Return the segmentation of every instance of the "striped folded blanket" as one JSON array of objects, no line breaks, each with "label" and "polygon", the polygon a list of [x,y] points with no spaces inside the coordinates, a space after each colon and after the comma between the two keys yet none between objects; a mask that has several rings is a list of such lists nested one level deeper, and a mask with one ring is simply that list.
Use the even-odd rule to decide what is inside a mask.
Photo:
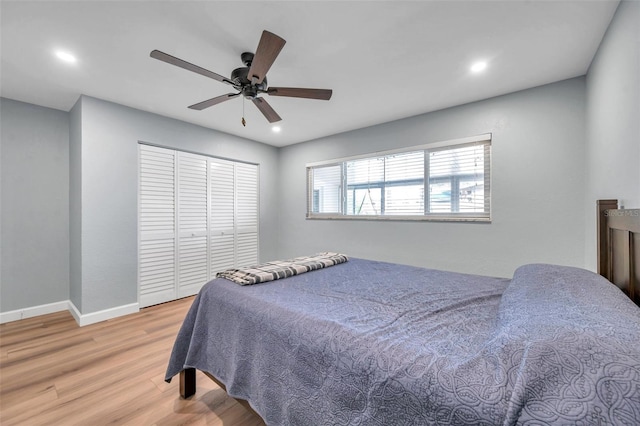
[{"label": "striped folded blanket", "polygon": [[217,273],[217,277],[227,279],[241,285],[250,285],[289,277],[311,271],[328,267],[348,261],[348,257],[342,254],[330,252],[324,252],[309,256],[299,257],[287,260],[269,262],[250,267],[237,269],[233,268]]}]

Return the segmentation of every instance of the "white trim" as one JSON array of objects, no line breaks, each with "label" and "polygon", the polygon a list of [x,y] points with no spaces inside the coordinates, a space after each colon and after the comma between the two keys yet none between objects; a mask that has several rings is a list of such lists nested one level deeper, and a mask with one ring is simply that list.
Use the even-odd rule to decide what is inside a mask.
[{"label": "white trim", "polygon": [[0,313],[0,324],[43,315],[64,311],[69,309],[69,301],[66,300],[57,302],[15,310],[6,312]]},{"label": "white trim", "polygon": [[139,312],[139,303],[134,303],[87,314],[81,314],[74,304],[69,300],[25,308],[7,312],[0,313],[0,324],[63,311],[69,311],[80,327],[126,315]]},{"label": "white trim", "polygon": [[491,223],[492,220],[488,213],[479,213],[474,217],[472,213],[466,214],[454,215],[440,214],[418,215],[390,215],[386,216],[380,215],[344,215],[329,213],[325,214],[318,214],[308,215],[305,219],[314,220],[347,220],[384,221],[419,221],[442,222],[476,222]]},{"label": "white trim", "polygon": [[358,155],[334,159],[308,163],[306,165],[307,168],[341,163],[347,161],[359,159],[375,157],[423,150],[472,143],[477,142],[492,141],[492,133],[487,133],[479,135],[455,139],[445,141],[441,141],[414,146],[399,148],[390,150],[380,151]]},{"label": "white trim", "polygon": [[236,162],[248,164],[253,165],[257,165],[260,163],[249,162],[251,161],[242,160],[226,157],[222,157],[204,153],[197,151],[192,151],[174,147],[174,146],[158,144],[139,140],[138,143],[140,145],[176,151],[177,152],[182,152],[195,155],[204,156],[212,159],[230,162]]},{"label": "white trim", "polygon": [[77,309],[73,303],[69,300],[69,310],[76,320],[80,327],[130,314],[139,312],[139,303],[134,303],[120,306],[86,314],[81,314]]},{"label": "white trim", "polygon": [[68,302],[69,307],[69,311],[79,325],[80,325],[80,320],[82,315],[70,299]]}]

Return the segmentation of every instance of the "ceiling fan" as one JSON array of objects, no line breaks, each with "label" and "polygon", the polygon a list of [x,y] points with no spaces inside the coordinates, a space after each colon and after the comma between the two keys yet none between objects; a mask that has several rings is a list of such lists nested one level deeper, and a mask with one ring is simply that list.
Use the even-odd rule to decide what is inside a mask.
[{"label": "ceiling fan", "polygon": [[[257,95],[262,94],[290,97],[325,100],[329,100],[333,94],[331,89],[296,88],[288,87],[268,87],[267,83],[266,74],[282,49],[286,41],[277,35],[265,30],[262,35],[255,53],[245,52],[241,54],[241,59],[245,66],[232,71],[230,78],[228,78],[158,50],[154,50],[150,53],[151,57],[230,85],[239,92],[221,95],[189,106],[189,108],[196,110],[202,110],[218,104],[241,95],[252,101],[270,123],[280,121],[281,118],[263,97]],[[245,125],[244,116],[241,123]]]}]

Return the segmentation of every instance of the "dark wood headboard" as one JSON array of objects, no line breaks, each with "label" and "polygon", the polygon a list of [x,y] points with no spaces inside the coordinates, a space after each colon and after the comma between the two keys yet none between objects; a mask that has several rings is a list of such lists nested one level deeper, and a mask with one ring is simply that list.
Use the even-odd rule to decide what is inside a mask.
[{"label": "dark wood headboard", "polygon": [[598,225],[597,230],[598,273],[603,276],[623,290],[634,302],[640,306],[640,209],[617,209],[617,200],[597,200]]}]

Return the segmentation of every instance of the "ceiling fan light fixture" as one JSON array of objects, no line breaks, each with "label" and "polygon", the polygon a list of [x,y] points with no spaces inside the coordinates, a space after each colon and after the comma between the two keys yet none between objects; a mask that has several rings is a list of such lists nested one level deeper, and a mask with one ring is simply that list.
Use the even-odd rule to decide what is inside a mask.
[{"label": "ceiling fan light fixture", "polygon": [[58,51],[55,51],[55,56],[62,61],[68,63],[72,64],[77,62],[77,58],[72,54],[68,52],[60,50],[56,50]]},{"label": "ceiling fan light fixture", "polygon": [[487,62],[485,61],[478,61],[474,63],[473,63],[470,69],[472,72],[477,73],[484,71],[487,67]]}]

